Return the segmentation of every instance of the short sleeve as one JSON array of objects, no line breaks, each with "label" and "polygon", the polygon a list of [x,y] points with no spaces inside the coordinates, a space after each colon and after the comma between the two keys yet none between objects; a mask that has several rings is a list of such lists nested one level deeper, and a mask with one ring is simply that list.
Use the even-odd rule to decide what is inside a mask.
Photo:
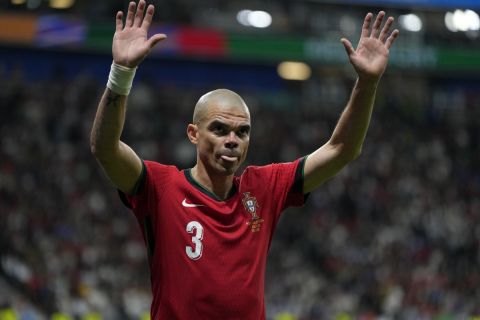
[{"label": "short sleeve", "polygon": [[160,164],[156,162],[144,160],[146,161],[142,161],[143,165],[142,172],[139,178],[132,194],[127,194],[120,191],[119,192],[120,197],[125,206],[126,206],[132,210],[137,218],[142,218],[154,211],[155,204],[162,195],[166,185],[167,185],[170,178],[173,167]]},{"label": "short sleeve", "polygon": [[264,166],[254,167],[256,166],[248,167],[246,171],[242,176],[243,184],[243,192],[250,190],[256,194],[264,194],[263,204],[270,209],[273,215],[278,216],[285,208],[293,206],[303,206],[307,197],[303,192],[303,176],[305,156],[292,162],[280,163],[276,163]]},{"label": "short sleeve", "polygon": [[305,202],[308,196],[303,193],[303,180],[304,164],[307,157],[303,157],[292,162],[272,164],[272,173],[274,184],[274,189],[278,195],[278,199],[283,203],[282,209],[293,206],[302,206]]}]

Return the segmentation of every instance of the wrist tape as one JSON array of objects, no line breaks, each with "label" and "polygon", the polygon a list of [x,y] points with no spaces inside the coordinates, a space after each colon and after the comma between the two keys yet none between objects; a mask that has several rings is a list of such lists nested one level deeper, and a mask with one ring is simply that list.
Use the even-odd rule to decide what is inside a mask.
[{"label": "wrist tape", "polygon": [[137,68],[131,68],[119,65],[113,62],[111,66],[109,77],[108,79],[107,86],[110,90],[118,94],[123,95],[128,95],[130,92],[135,74]]}]

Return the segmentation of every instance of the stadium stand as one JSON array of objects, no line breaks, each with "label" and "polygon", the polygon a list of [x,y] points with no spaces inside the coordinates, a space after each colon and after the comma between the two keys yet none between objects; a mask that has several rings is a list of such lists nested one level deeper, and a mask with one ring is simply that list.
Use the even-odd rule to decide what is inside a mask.
[{"label": "stadium stand", "polygon": [[[445,319],[462,319],[479,313],[478,224],[480,183],[479,156],[480,94],[477,86],[462,86],[460,79],[436,83],[430,79],[410,79],[387,75],[381,88],[373,120],[362,156],[343,173],[312,194],[306,207],[286,213],[282,219],[271,249],[267,275],[267,307],[270,316],[290,312],[299,319],[323,319],[342,314],[370,318],[432,319],[441,316]],[[140,319],[148,309],[150,300],[145,251],[139,231],[130,213],[124,208],[89,152],[88,135],[97,99],[104,85],[81,75],[68,81],[26,82],[18,71],[1,77],[1,91],[0,208],[3,218],[1,238],[1,276],[46,316],[62,311],[76,319],[96,311],[105,319]],[[291,160],[306,153],[327,138],[348,93],[352,81],[331,77],[328,82],[307,84],[290,99],[296,103],[285,108],[266,104],[256,92],[242,92],[253,112],[253,136],[248,163],[261,163]],[[184,125],[189,119],[194,101],[202,91],[196,88],[159,87],[137,82],[130,98],[130,107],[124,138],[144,157],[187,167],[193,162],[194,150],[184,138]],[[2,296],[4,307],[22,304],[7,294]],[[278,137],[271,142],[272,131]]]},{"label": "stadium stand", "polygon": [[[413,65],[388,71],[380,87],[372,122],[361,157],[340,174],[311,195],[305,207],[286,212],[280,222],[270,250],[266,282],[267,319],[281,320],[350,319],[463,319],[480,320],[480,117],[480,77],[456,59],[461,72],[445,63],[441,69],[424,72]],[[71,47],[64,50],[25,47],[2,42],[0,49],[0,209],[2,220],[0,231],[0,320],[63,320],[76,319],[89,320],[148,319],[150,296],[146,253],[140,231],[131,213],[124,207],[90,152],[88,139],[98,99],[105,87],[111,57],[99,50]],[[201,94],[213,88],[227,86],[239,92],[251,108],[253,123],[252,139],[247,164],[261,164],[292,160],[308,153],[327,140],[348,97],[353,81],[344,64],[328,65],[320,63],[314,66],[312,78],[302,83],[280,80],[270,62],[249,63],[231,57],[222,63],[210,60],[158,57],[142,65],[130,97],[127,121],[123,137],[142,157],[187,168],[194,163],[195,151],[186,138],[185,127],[190,120],[194,104]],[[109,16],[115,6],[111,3],[97,1],[97,11]],[[475,39],[456,34],[452,43],[470,44]],[[197,24],[202,23],[185,13],[179,21]],[[426,42],[438,44],[445,35],[440,32]],[[1,8],[21,11],[4,3]],[[472,55],[478,54],[478,48],[473,46]],[[35,13],[51,13],[46,8]],[[94,15],[92,20],[105,18]]]}]

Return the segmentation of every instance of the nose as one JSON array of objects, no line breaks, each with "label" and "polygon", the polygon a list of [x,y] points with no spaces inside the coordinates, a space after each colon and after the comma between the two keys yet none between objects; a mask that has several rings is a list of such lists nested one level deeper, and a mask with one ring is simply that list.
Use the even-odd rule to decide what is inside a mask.
[{"label": "nose", "polygon": [[229,149],[233,149],[237,147],[238,147],[238,143],[237,138],[235,132],[231,131],[227,137],[226,136],[225,147]]}]

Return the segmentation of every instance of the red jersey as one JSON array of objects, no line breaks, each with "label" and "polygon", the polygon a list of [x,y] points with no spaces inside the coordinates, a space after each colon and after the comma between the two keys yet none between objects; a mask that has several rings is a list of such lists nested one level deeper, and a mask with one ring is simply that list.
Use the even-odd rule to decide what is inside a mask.
[{"label": "red jersey", "polygon": [[180,171],[175,167],[144,160],[144,171],[139,183],[139,190],[132,196],[122,195],[122,199],[133,211],[140,225],[149,253],[153,298],[151,310],[151,320],[194,319],[265,319],[264,292],[264,276],[268,251],[274,230],[281,213],[286,207],[302,205],[305,201],[302,190],[304,157],[293,162],[247,167],[241,176],[235,177],[231,195],[225,200],[221,200],[194,180],[189,169]]}]

